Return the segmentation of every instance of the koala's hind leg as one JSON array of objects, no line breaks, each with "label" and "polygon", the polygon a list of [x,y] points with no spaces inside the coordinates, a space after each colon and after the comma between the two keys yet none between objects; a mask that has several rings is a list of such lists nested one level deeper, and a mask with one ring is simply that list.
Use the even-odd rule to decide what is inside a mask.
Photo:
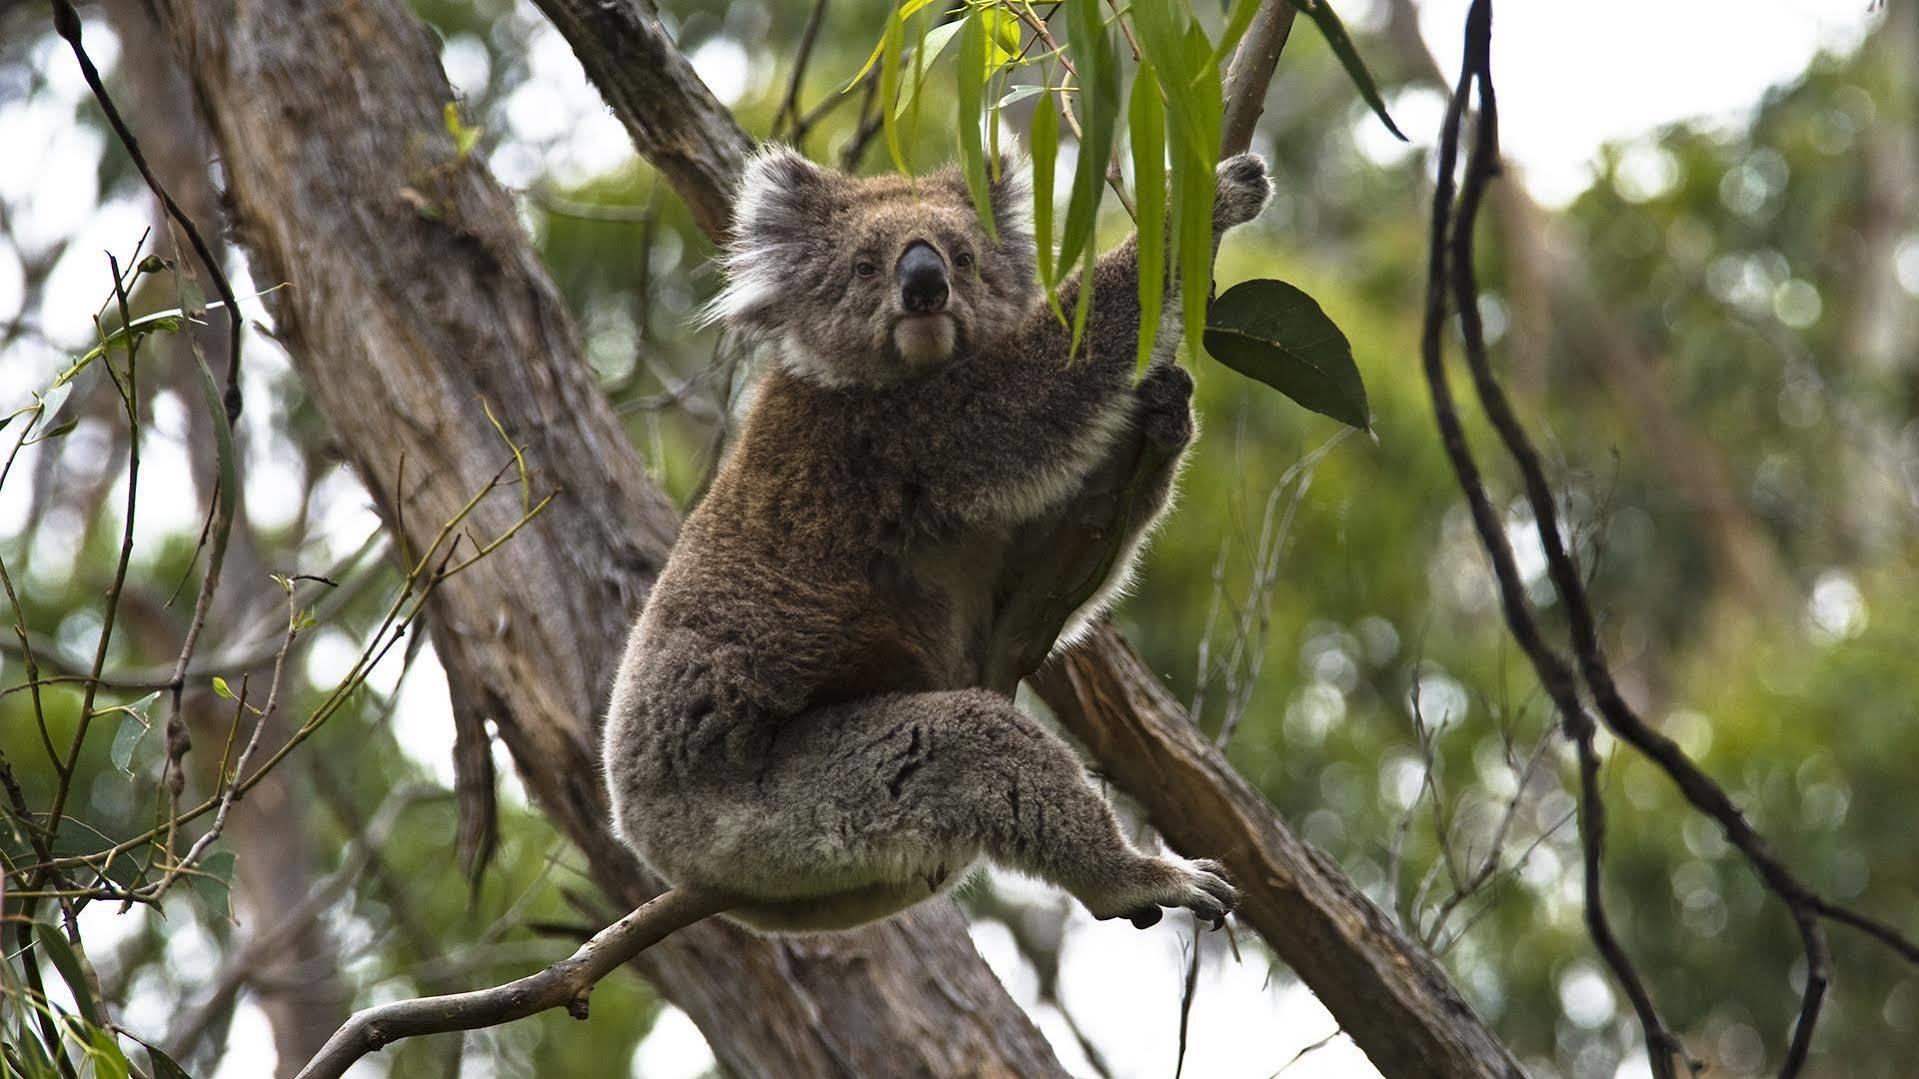
[{"label": "koala's hind leg", "polygon": [[1134,851],[1117,819],[1069,747],[1006,699],[982,690],[882,695],[793,717],[782,730],[755,799],[773,816],[791,819],[797,841],[784,849],[795,879],[815,879],[830,888],[746,905],[735,914],[744,921],[774,929],[832,928],[878,917],[939,891],[979,856],[1062,885],[1100,918],[1126,917],[1142,927],[1158,921],[1162,907],[1183,907],[1217,923],[1232,909],[1236,895],[1218,864]]}]

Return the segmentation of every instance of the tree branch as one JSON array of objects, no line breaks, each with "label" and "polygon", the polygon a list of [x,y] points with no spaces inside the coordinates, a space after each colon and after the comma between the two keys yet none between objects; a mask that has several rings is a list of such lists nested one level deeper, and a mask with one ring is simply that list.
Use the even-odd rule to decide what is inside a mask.
[{"label": "tree branch", "polygon": [[1288,40],[1297,12],[1290,0],[1263,0],[1261,5],[1232,59],[1225,76],[1222,133],[1222,154],[1241,153],[1250,146],[1252,135],[1263,112],[1265,99],[1279,58]]},{"label": "tree branch", "polygon": [[562,1006],[576,1019],[588,1018],[588,995],[599,980],[673,932],[726,909],[731,902],[717,896],[682,888],[666,891],[593,936],[571,956],[528,976],[483,990],[391,1002],[357,1012],[298,1074],[298,1079],[338,1079],[360,1057],[407,1037],[496,1026]]},{"label": "tree branch", "polygon": [[1518,1077],[1524,1073],[1424,949],[1406,937],[1390,915],[1368,900],[1332,860],[1297,837],[1259,791],[1238,774],[1113,628],[1107,624],[1083,645],[1054,659],[1032,681],[1067,729],[1087,745],[1106,775],[1140,802],[1153,824],[1177,851],[1214,856],[1226,863],[1243,895],[1236,916],[1249,922],[1321,1000],[1379,1070],[1387,1074],[1463,1077]]},{"label": "tree branch", "polygon": [[710,236],[722,237],[730,220],[733,188],[753,143],[727,108],[716,99],[663,29],[651,0],[534,0],[573,48],[587,75],[626,127],[641,155],[664,175],[691,211],[699,227]]}]

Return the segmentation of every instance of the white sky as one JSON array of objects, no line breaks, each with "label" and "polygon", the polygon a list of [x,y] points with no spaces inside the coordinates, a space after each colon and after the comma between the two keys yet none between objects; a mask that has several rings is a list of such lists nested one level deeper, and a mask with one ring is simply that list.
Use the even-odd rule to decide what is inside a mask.
[{"label": "white sky", "polygon": [[[1768,87],[1795,76],[1820,49],[1852,49],[1882,16],[1868,14],[1864,0],[1617,0],[1573,4],[1533,1],[1498,6],[1493,73],[1501,93],[1503,147],[1540,200],[1562,204],[1584,186],[1599,148],[1693,116],[1734,121],[1753,107]],[[80,234],[34,320],[64,346],[84,341],[104,283],[101,249],[126,250],[145,222],[145,207],[125,200],[95,211],[94,165],[99,139],[66,121],[86,92],[57,42],[36,52],[36,64],[52,77],[52,99],[0,102],[0,192],[29,245]],[[1066,1003],[1124,1077],[1171,1074],[1182,939],[1190,935],[1190,920],[1173,916],[1149,933],[1092,921],[1075,912],[1062,973]],[[505,117],[514,137],[491,160],[506,183],[525,184],[546,168],[575,181],[618,163],[628,152],[625,136],[586,82],[558,34],[546,28],[533,39],[528,60],[533,79],[508,99]],[[1263,962],[1233,965],[1210,956],[1201,980],[1187,1074],[1215,1079],[1268,1076],[1334,1027],[1309,992],[1269,989]],[[401,745],[444,782],[451,725],[443,675],[428,653],[406,686]],[[692,1024],[674,1012],[640,1048],[633,1074],[656,1079],[697,1076],[712,1061]],[[29,342],[0,357],[0,415],[13,410],[63,362],[61,350]],[[697,52],[693,62],[724,99],[732,99],[771,74],[737,45],[721,41]],[[237,1016],[222,1077],[263,1074],[273,1056],[265,1018],[249,1003]],[[373,525],[363,498],[348,482],[327,494],[330,549],[352,549]],[[1449,74],[1456,73],[1465,0],[1426,0],[1422,30]],[[1020,968],[1005,928],[989,924],[974,930],[982,951],[1024,1006],[1035,1007],[1030,973]],[[1288,1077],[1376,1075],[1351,1043],[1341,1039],[1290,1068]],[[1393,103],[1397,118],[1416,144],[1431,145],[1440,114],[1436,95],[1404,95]],[[1561,985],[1563,1000],[1603,1018],[1612,1008],[1605,980],[1581,969]],[[474,42],[454,41],[447,56],[457,86],[484,77],[485,54]],[[19,268],[11,251],[0,251],[0,321],[13,318],[21,302]],[[261,501],[286,475],[287,454],[268,450],[248,480]],[[156,494],[185,484],[160,473],[186,467],[178,454],[154,454],[142,480]],[[1370,119],[1358,127],[1362,150],[1382,160],[1404,152]],[[0,497],[0,535],[12,532],[26,501],[18,478]],[[1056,1014],[1035,1010],[1070,1067],[1084,1062]],[[191,528],[193,513],[142,502],[145,519]],[[103,67],[117,52],[109,32],[90,25],[87,38]],[[255,336],[251,371],[285,362]],[[1354,1],[1339,5],[1350,23],[1365,24],[1370,5]],[[324,668],[333,656],[323,647],[309,661]],[[370,1061],[353,1074],[377,1076],[382,1065]],[[1051,894],[1040,886],[1011,883],[1033,896]],[[545,26],[523,0],[520,18]],[[250,317],[266,317],[255,301],[244,305]],[[14,475],[31,476],[31,462],[23,458]],[[1643,1074],[1643,1061],[1621,1074]]]}]

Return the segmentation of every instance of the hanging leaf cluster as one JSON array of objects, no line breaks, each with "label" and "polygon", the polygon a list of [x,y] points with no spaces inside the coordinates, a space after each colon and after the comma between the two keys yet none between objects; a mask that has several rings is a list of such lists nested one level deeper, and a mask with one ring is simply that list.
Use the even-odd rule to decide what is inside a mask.
[{"label": "hanging leaf cluster", "polygon": [[[1224,69],[1257,13],[1260,0],[1232,0],[1215,38],[1185,0],[1061,0],[1041,4],[1023,0],[903,0],[890,10],[879,41],[847,89],[878,73],[884,141],[895,168],[909,175],[929,77],[949,51],[958,158],[983,229],[998,237],[988,192],[1001,167],[1001,114],[1011,105],[1033,101],[1027,149],[1032,165],[1038,273],[1053,315],[1072,327],[1072,352],[1078,352],[1090,310],[1098,219],[1109,192],[1116,193],[1137,224],[1141,323],[1137,363],[1145,368],[1162,324],[1169,280],[1210,283],[1214,252],[1213,207],[1222,133]],[[1362,385],[1344,337],[1310,297],[1283,282],[1263,281],[1231,303],[1208,304],[1209,287],[1179,288],[1184,344],[1189,357],[1208,351],[1226,366],[1279,390],[1304,406],[1364,429],[1369,422]],[[1340,20],[1324,0],[1303,0],[1295,5],[1320,31],[1370,107],[1393,134],[1401,136]],[[1056,211],[1063,129],[1077,143],[1062,221]],[[1071,312],[1061,309],[1060,286],[1077,271],[1081,285]],[[1131,200],[1123,192],[1123,161],[1132,165]]]}]

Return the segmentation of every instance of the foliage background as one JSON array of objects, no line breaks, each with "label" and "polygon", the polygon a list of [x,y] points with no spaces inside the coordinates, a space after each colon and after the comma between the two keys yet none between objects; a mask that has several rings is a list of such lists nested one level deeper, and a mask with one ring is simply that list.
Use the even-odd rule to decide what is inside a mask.
[{"label": "foliage background", "polygon": [[[1677,124],[1605,149],[1588,188],[1553,210],[1503,195],[1482,257],[1496,350],[1547,445],[1606,619],[1607,644],[1634,700],[1720,778],[1790,861],[1837,898],[1911,923],[1919,889],[1905,797],[1919,767],[1915,554],[1919,556],[1919,243],[1915,9],[1890,4],[1857,49],[1825,55],[1736,117]],[[1381,902],[1417,915],[1421,880],[1445,859],[1436,830],[1463,862],[1483,853],[1508,802],[1518,804],[1496,881],[1449,920],[1445,961],[1492,1026],[1542,1075],[1636,1074],[1637,1033],[1591,954],[1581,921],[1567,754],[1555,746],[1522,790],[1513,760],[1539,741],[1548,714],[1506,636],[1414,372],[1430,167],[1424,150],[1387,151],[1325,46],[1303,26],[1285,56],[1257,142],[1280,178],[1276,206],[1225,246],[1218,280],[1280,276],[1309,290],[1350,335],[1377,414],[1378,444],[1348,438],[1323,455],[1304,490],[1281,477],[1338,427],[1203,359],[1199,402],[1207,431],[1122,624],[1182,698],[1196,694],[1202,640],[1217,663],[1245,611],[1258,673],[1230,742],[1232,761]],[[680,500],[698,489],[728,397],[707,372],[715,341],[686,327],[715,284],[708,244],[584,88],[564,44],[524,5],[420,1],[490,166],[523,194],[523,212],[658,480]],[[104,293],[103,246],[124,253],[150,217],[146,197],[34,3],[0,14],[0,369],[9,410],[91,336],[84,313]],[[1797,952],[1781,909],[1641,761],[1606,770],[1613,815],[1610,910],[1687,1045],[1724,1075],[1762,1073],[1777,1059],[1794,1004]],[[496,868],[471,896],[452,861],[452,802],[425,801],[381,849],[383,863],[327,914],[342,983],[361,1001],[506,977],[565,947],[537,929],[592,923],[576,858],[509,789]],[[1064,1060],[1086,1064],[1067,1014],[1118,1075],[1169,1072],[1183,932],[1167,926],[1141,940],[1056,913],[1052,894],[998,878],[972,896],[981,946],[1061,1045]],[[0,541],[34,632],[72,656],[89,655],[119,532],[123,449],[111,389],[97,378],[76,389],[74,434],[26,456],[0,495]],[[393,788],[450,785],[443,681],[425,648],[403,679],[397,662],[319,735],[278,819],[323,873]],[[270,340],[251,338],[243,441],[250,527],[261,567],[321,571],[360,546],[378,526]],[[166,663],[180,612],[163,604],[193,551],[196,433],[181,392],[156,385],[133,623],[109,657],[114,670]],[[128,1026],[158,1032],[213,979],[237,936],[216,908],[175,900],[162,917],[91,912],[98,964]],[[1240,967],[1208,940],[1192,1073],[1266,1075],[1332,1027],[1248,944]],[[1919,1040],[1919,976],[1840,929],[1837,980],[1813,1059],[1820,1075],[1894,1076]],[[679,38],[755,134],[772,126],[807,4],[671,3]],[[556,1016],[467,1036],[464,1074],[599,1074],[645,1040],[659,1006],[632,978],[602,986],[589,1025]],[[1401,4],[1345,12],[1397,115],[1422,146],[1431,133],[1434,67]],[[393,584],[373,569],[297,656],[300,694],[331,686]],[[834,4],[802,100],[819,102],[865,59],[885,4]],[[95,739],[77,801],[85,822],[111,835],[133,830],[143,811]],[[123,96],[143,42],[119,36],[112,7],[89,13],[88,38]],[[242,1008],[219,1074],[257,1074],[265,1022]],[[0,698],[0,745],[17,761],[37,753],[20,694]],[[452,1050],[441,1039],[388,1052],[391,1075],[438,1074]],[[856,101],[820,123],[805,148],[831,161],[852,135]],[[636,1074],[680,1074],[671,1023],[637,1059]],[[1274,580],[1256,588],[1256,554],[1291,510]],[[946,125],[928,124],[910,150],[926,166],[952,155]],[[1293,1069],[1332,1075],[1364,1065],[1336,1044]],[[1217,730],[1233,694],[1215,679],[1202,722]],[[262,578],[229,586],[272,612],[278,593]],[[22,677],[16,652],[3,652],[0,685]],[[1109,204],[1106,243],[1128,227]],[[1121,1002],[1100,980],[1137,981]],[[1551,602],[1535,557],[1535,597]],[[876,144],[861,166],[888,167]]]}]

